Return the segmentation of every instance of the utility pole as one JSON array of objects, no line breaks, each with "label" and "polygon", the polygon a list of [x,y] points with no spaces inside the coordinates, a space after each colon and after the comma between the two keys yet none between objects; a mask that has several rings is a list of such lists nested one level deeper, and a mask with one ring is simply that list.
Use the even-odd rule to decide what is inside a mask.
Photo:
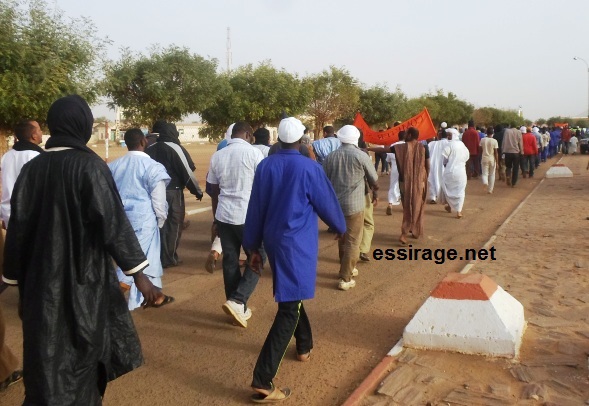
[{"label": "utility pole", "polygon": [[232,62],[232,55],[231,44],[230,27],[227,27],[227,36],[226,45],[227,51],[226,49],[226,54],[227,72],[231,74]]}]

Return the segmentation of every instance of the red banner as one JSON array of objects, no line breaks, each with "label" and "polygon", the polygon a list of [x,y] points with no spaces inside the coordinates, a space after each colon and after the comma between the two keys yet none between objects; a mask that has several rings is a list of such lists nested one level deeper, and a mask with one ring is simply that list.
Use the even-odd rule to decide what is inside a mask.
[{"label": "red banner", "polygon": [[426,107],[422,112],[397,126],[396,126],[384,131],[375,131],[371,129],[365,121],[360,113],[357,113],[353,124],[363,132],[364,142],[381,145],[390,145],[398,141],[398,135],[400,131],[406,130],[410,127],[416,127],[419,131],[419,140],[425,140],[436,137],[437,133]]}]

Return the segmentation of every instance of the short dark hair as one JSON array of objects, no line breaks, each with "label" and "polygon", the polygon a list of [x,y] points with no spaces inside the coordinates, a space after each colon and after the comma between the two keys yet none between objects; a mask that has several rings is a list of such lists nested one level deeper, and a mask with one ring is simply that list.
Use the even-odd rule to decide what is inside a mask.
[{"label": "short dark hair", "polygon": [[36,120],[29,119],[25,119],[20,121],[15,125],[14,129],[14,133],[16,137],[19,141],[27,141],[31,139],[34,131],[36,127],[32,124]]},{"label": "short dark hair", "polygon": [[486,130],[486,134],[489,135],[493,135],[494,133],[494,128],[491,126],[489,126]]},{"label": "short dark hair", "polygon": [[468,127],[473,127],[475,126],[474,119],[473,121],[472,119],[468,121]]},{"label": "short dark hair", "polygon": [[407,129],[406,141],[408,141],[417,140],[419,137],[419,131],[417,128],[413,127],[409,127],[408,131]]},{"label": "short dark hair", "polygon": [[235,123],[233,127],[231,136],[237,135],[242,133],[249,132],[251,135],[253,132],[253,130],[249,123],[248,123],[244,121],[239,121]]},{"label": "short dark hair", "polygon": [[326,126],[323,128],[323,132],[327,134],[334,134],[335,132],[334,127],[332,126]]},{"label": "short dark hair", "polygon": [[253,136],[255,140],[256,143],[266,144],[269,142],[270,134],[269,130],[261,127],[254,131]]},{"label": "short dark hair", "polygon": [[398,135],[399,141],[401,141],[405,140],[406,135],[406,131],[405,130],[401,130],[403,131],[400,131]]},{"label": "short dark hair", "polygon": [[141,129],[137,128],[131,128],[125,132],[124,136],[124,140],[128,150],[136,150],[140,146],[141,140],[145,138],[145,136]]}]

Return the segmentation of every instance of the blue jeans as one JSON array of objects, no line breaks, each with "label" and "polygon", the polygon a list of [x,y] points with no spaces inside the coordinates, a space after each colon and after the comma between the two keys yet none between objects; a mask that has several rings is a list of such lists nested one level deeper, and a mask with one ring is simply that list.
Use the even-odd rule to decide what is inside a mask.
[{"label": "blue jeans", "polygon": [[[245,305],[243,310],[247,309],[247,302],[255,289],[259,280],[260,276],[253,271],[247,263],[242,276],[239,264],[239,256],[242,245],[244,224],[234,225],[217,221],[218,231],[223,251],[223,273],[226,299]],[[249,261],[249,252],[245,251],[247,256]]]}]

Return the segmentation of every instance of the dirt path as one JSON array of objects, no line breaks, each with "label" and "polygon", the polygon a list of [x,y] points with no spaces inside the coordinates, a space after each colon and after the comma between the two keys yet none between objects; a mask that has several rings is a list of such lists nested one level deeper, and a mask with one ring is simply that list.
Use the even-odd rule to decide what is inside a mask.
[{"label": "dirt path", "polygon": [[[184,234],[180,251],[184,266],[167,270],[164,279],[165,292],[176,297],[175,304],[159,309],[138,310],[133,313],[147,362],[145,366],[111,383],[106,392],[105,405],[136,404],[222,405],[249,404],[251,374],[258,354],[275,314],[270,270],[265,273],[250,301],[253,316],[247,329],[232,326],[221,308],[224,300],[222,275],[220,271],[210,276],[204,269],[204,262],[209,249],[209,232],[212,219],[211,211],[189,216],[191,224]],[[315,299],[304,303],[313,328],[315,347],[312,362],[302,364],[296,361],[292,342],[276,380],[277,385],[288,386],[293,390],[291,405],[340,405],[398,340],[404,327],[437,283],[447,272],[460,270],[466,261],[447,262],[442,265],[421,261],[373,261],[358,266],[360,272],[355,289],[345,292],[337,291],[337,244],[321,223],[317,292]],[[522,180],[514,190],[498,183],[494,195],[487,195],[478,179],[469,181],[463,219],[457,220],[446,213],[440,205],[427,205],[425,236],[413,245],[419,248],[480,248],[503,221],[538,182],[549,165],[545,164],[538,171],[536,179]],[[397,207],[393,216],[385,216],[388,175],[380,179],[382,204],[375,209],[376,231],[371,248],[396,248],[400,227],[401,213]],[[8,323],[7,342],[18,354],[22,340],[16,312],[17,293],[11,289],[0,297]],[[23,386],[19,385],[0,395],[0,403],[7,406],[21,404],[23,397]],[[197,176],[202,181],[212,148],[199,149]],[[205,207],[211,203],[206,199],[201,203],[189,202],[189,208]],[[504,260],[513,254],[498,251],[497,256]],[[197,150],[189,148],[194,155]]]}]

